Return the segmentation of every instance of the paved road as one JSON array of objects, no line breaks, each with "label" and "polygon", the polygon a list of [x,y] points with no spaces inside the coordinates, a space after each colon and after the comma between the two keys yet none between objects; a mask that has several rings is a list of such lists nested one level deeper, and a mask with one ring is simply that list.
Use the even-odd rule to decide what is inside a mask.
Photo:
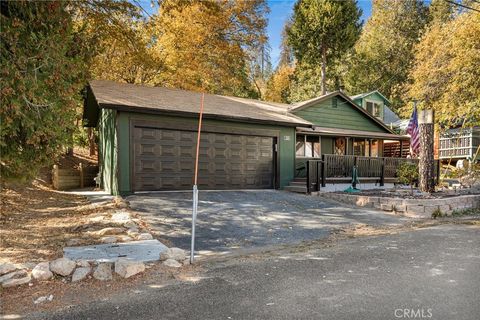
[{"label": "paved road", "polygon": [[[348,225],[361,223],[373,225],[389,225],[400,224],[406,220],[377,211],[349,207],[318,197],[280,191],[266,190],[256,191],[207,191],[199,193],[199,210],[197,224],[196,248],[204,252],[212,251],[221,252],[230,251],[237,248],[248,248],[282,244],[290,244],[308,240],[317,239],[328,236],[332,230],[343,228]],[[176,246],[186,249],[190,247],[191,213],[192,207],[191,192],[169,192],[140,195],[134,195],[127,198],[132,209],[140,213],[143,219],[153,227],[156,235],[171,242]]]},{"label": "paved road", "polygon": [[38,318],[55,319],[264,319],[411,319],[423,312],[423,319],[477,319],[480,314],[480,228],[466,225],[443,225],[393,235],[350,239],[341,241],[329,248],[312,248],[306,252],[286,253],[253,259],[234,259],[223,264],[206,266],[208,270],[201,281],[194,283],[179,282],[166,287],[144,288],[138,293],[125,293],[106,302],[97,302],[71,308],[53,315],[41,314]]}]

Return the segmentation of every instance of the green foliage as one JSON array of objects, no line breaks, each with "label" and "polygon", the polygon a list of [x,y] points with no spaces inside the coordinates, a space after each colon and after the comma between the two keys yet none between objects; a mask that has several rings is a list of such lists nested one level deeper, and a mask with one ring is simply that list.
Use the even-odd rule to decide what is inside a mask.
[{"label": "green foliage", "polygon": [[412,194],[413,192],[413,188],[414,184],[418,182],[419,176],[418,167],[416,163],[404,162],[397,168],[397,172],[396,172],[399,182],[405,184],[410,185],[412,189]]},{"label": "green foliage", "polygon": [[459,210],[455,210],[452,212],[452,216],[456,216],[473,215],[480,215],[480,208],[470,208],[468,209]]},{"label": "green foliage", "polygon": [[58,156],[74,143],[84,142],[78,126],[83,103],[81,92],[86,83],[94,58],[104,50],[100,40],[108,35],[118,38],[130,36],[120,27],[119,20],[128,15],[134,15],[137,9],[126,0],[45,1],[18,1],[1,1],[1,63],[2,67],[1,88],[1,137],[0,142],[2,179],[28,180],[34,177],[39,168],[52,163]]},{"label": "green foliage", "polygon": [[436,209],[432,212],[431,217],[434,219],[445,216],[447,215],[445,214],[438,208]]},{"label": "green foliage", "polygon": [[393,110],[403,105],[404,95],[404,86],[408,79],[408,74],[414,59],[414,47],[422,33],[428,20],[428,12],[423,0],[415,0],[393,1],[388,0],[373,0],[372,14],[365,26],[359,40],[355,45],[355,52],[351,63],[351,67],[346,78],[346,90],[352,93],[358,93],[379,90],[392,102]]},{"label": "green foliage", "polygon": [[75,126],[76,110],[81,100],[80,92],[84,84],[85,71],[84,56],[77,53],[77,46],[81,46],[73,31],[73,23],[65,2],[10,1],[2,3],[1,22],[1,62],[2,68],[1,87],[2,91],[0,115],[2,122],[0,145],[2,158],[1,163],[2,179],[19,178],[31,178],[41,166],[51,162],[62,151],[64,146],[70,145]]},{"label": "green foliage", "polygon": [[[327,77],[326,73],[327,66],[334,66],[343,55],[354,45],[360,34],[361,23],[358,21],[361,15],[361,11],[354,0],[339,1],[331,0],[303,0],[297,2],[294,8],[294,12],[291,27],[287,29],[288,37],[288,43],[292,47],[295,57],[299,63],[296,69],[297,85],[303,85],[304,81],[304,74],[308,73],[310,78],[317,80],[321,88],[319,93],[317,88],[309,89],[313,86],[307,84],[310,88],[305,91],[317,91],[316,95],[326,93]],[[321,66],[320,73],[319,77],[317,66]]]}]

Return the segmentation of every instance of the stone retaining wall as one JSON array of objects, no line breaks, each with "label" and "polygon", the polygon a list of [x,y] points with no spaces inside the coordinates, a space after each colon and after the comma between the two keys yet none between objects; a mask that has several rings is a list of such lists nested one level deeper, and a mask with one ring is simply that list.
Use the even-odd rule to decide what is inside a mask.
[{"label": "stone retaining wall", "polygon": [[458,196],[440,199],[409,199],[369,196],[339,193],[319,192],[319,196],[362,207],[374,208],[382,210],[387,212],[399,214],[410,217],[421,218],[431,218],[433,212],[438,209],[443,214],[449,215],[454,211],[476,208],[480,208],[480,195],[468,195]]}]

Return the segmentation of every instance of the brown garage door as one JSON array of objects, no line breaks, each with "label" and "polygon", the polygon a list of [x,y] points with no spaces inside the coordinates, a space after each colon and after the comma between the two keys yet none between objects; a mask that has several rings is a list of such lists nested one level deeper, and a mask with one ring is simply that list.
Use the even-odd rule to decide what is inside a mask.
[{"label": "brown garage door", "polygon": [[[202,133],[200,146],[199,175],[198,186],[202,189],[257,189],[272,188],[274,180],[274,138],[270,137],[240,135],[217,133]],[[197,132],[141,127],[134,127],[133,149],[134,148],[133,191],[170,190],[180,190],[191,189],[193,178],[195,151]]]}]

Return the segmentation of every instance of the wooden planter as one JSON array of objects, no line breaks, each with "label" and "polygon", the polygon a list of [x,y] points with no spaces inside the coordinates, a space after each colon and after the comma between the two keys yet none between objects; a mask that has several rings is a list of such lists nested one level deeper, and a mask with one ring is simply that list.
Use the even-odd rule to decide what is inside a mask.
[{"label": "wooden planter", "polygon": [[53,166],[52,175],[52,182],[55,189],[60,190],[65,190],[95,186],[96,184],[94,179],[98,173],[98,166],[84,166],[80,164],[78,169],[62,169],[58,168],[58,164]]}]

